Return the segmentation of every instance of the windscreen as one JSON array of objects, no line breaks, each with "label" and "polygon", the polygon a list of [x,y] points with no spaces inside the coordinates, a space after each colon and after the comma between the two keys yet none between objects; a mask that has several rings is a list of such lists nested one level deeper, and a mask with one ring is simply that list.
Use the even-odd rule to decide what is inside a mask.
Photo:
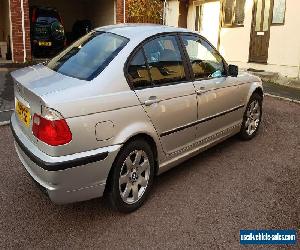
[{"label": "windscreen", "polygon": [[39,8],[37,17],[36,22],[46,22],[50,24],[51,23],[56,21],[60,21],[60,17],[59,17],[58,13],[52,10],[46,10],[40,9]]},{"label": "windscreen", "polygon": [[62,74],[79,79],[84,80],[91,80],[103,71],[107,66],[124,47],[128,43],[128,39],[111,33],[103,32],[96,32],[94,31],[86,35],[81,38],[65,50],[48,62],[46,66],[55,71]]}]

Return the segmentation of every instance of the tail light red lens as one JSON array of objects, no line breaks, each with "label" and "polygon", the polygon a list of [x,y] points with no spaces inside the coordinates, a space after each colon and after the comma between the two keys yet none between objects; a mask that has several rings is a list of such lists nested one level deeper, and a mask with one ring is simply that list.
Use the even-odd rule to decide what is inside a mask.
[{"label": "tail light red lens", "polygon": [[35,23],[37,19],[36,11],[38,10],[34,9],[33,8],[32,17],[32,23]]},{"label": "tail light red lens", "polygon": [[51,146],[56,146],[63,145],[69,143],[72,139],[72,135],[68,125],[65,119],[55,120],[49,120],[39,115],[35,114],[34,113],[33,121],[33,125],[32,129],[34,136],[35,136],[40,140]]}]

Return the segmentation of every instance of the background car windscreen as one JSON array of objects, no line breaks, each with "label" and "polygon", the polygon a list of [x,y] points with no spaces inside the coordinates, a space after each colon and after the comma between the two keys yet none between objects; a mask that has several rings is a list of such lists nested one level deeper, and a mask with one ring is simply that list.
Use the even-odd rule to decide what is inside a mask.
[{"label": "background car windscreen", "polygon": [[57,12],[49,10],[47,10],[39,9],[37,15],[37,17],[36,22],[40,23],[41,22],[46,22],[50,24],[51,23],[56,21],[60,21],[60,19],[57,13]]},{"label": "background car windscreen", "polygon": [[65,75],[83,80],[90,80],[102,72],[105,68],[115,57],[124,47],[128,43],[128,39],[111,33],[101,32],[91,32],[80,39],[73,44],[65,50],[51,60],[47,65],[51,69]]}]

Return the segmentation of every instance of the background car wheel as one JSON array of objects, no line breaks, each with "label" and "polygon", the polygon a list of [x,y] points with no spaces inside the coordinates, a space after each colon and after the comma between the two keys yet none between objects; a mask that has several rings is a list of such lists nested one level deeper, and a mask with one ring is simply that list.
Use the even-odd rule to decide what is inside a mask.
[{"label": "background car wheel", "polygon": [[139,208],[147,198],[153,184],[154,172],[154,158],[152,150],[148,143],[143,140],[139,139],[130,142],[121,150],[116,159],[109,177],[108,190],[107,194],[110,203],[113,208],[121,212],[131,212]]},{"label": "background car wheel", "polygon": [[246,140],[250,140],[255,137],[259,128],[261,122],[262,114],[262,104],[263,98],[259,95],[260,94],[254,93],[251,97],[244,113],[242,126],[240,131],[240,135],[241,139]]}]

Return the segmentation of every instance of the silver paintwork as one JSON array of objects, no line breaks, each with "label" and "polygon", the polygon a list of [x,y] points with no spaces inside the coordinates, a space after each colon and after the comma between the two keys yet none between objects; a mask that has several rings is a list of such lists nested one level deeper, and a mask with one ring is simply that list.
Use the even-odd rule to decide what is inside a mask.
[{"label": "silver paintwork", "polygon": [[[262,90],[262,84],[260,79],[242,71],[238,77],[225,77],[192,82],[185,82],[175,85],[164,86],[134,91],[130,89],[123,72],[124,64],[133,50],[146,38],[153,35],[166,32],[189,32],[185,29],[154,25],[113,25],[97,29],[110,32],[129,38],[129,42],[113,61],[104,69],[102,73],[91,81],[78,80],[55,72],[42,65],[31,66],[12,73],[15,83],[15,97],[30,107],[31,114],[35,113],[40,114],[42,105],[56,110],[65,117],[73,136],[72,141],[66,145],[55,147],[50,146],[36,139],[32,134],[31,129],[22,124],[13,113],[12,120],[12,126],[22,143],[35,155],[44,161],[62,161],[86,155],[90,155],[105,151],[109,152],[109,156],[103,161],[61,171],[51,172],[43,170],[30,160],[17,145],[17,151],[23,164],[32,177],[48,190],[49,196],[54,202],[63,203],[84,200],[102,196],[110,169],[119,151],[127,141],[137,135],[146,135],[154,141],[157,153],[158,170],[157,175],[200,152],[239,132],[245,108],[253,92],[258,88]],[[189,127],[168,135],[162,136],[162,134],[195,122],[200,121],[197,125]],[[207,118],[223,113],[229,110],[235,111],[204,122]]]},{"label": "silver paintwork", "polygon": [[61,204],[76,201],[80,201],[97,197],[102,195],[104,191],[107,177],[114,160],[122,145],[115,145],[108,147],[99,148],[94,150],[57,157],[53,157],[46,154],[33,144],[29,139],[22,131],[14,113],[12,116],[11,123],[18,138],[31,152],[42,160],[49,163],[62,162],[75,159],[79,159],[83,157],[94,155],[103,152],[109,152],[109,156],[103,161],[90,164],[61,171],[47,171],[41,168],[31,161],[18,145],[15,143],[17,153],[21,161],[28,172],[37,182],[47,190],[49,196],[53,202]]}]

